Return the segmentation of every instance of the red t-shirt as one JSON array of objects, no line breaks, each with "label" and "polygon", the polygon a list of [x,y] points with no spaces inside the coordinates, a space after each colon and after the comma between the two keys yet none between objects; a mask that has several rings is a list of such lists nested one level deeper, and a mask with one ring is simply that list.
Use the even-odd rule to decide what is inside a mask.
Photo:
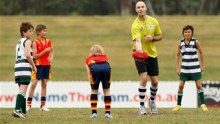
[{"label": "red t-shirt", "polygon": [[91,64],[97,63],[106,62],[108,62],[108,59],[106,55],[90,55],[90,56],[86,58],[86,63],[89,67]]},{"label": "red t-shirt", "polygon": [[[51,47],[51,40],[47,39],[46,40],[45,44],[44,44],[40,41],[41,40],[37,38],[37,40],[36,38],[33,42],[37,43],[36,44],[37,50],[37,54],[41,53],[41,52],[47,48]],[[50,61],[49,63],[48,59],[50,52],[45,53],[43,56],[42,56],[39,58],[35,60],[36,65],[50,65]]]}]

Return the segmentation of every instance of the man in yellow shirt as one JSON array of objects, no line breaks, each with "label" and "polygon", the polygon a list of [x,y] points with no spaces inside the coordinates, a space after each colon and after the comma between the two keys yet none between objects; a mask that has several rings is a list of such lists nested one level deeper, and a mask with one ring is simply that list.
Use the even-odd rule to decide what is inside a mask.
[{"label": "man in yellow shirt", "polygon": [[148,75],[151,81],[150,93],[150,97],[148,101],[148,103],[150,110],[151,114],[156,114],[159,112],[158,111],[155,104],[154,98],[156,95],[158,87],[158,78],[159,72],[157,56],[157,52],[155,44],[155,42],[160,41],[162,38],[162,34],[158,21],[154,18],[148,15],[146,15],[147,9],[146,4],[142,1],[140,1],[136,3],[136,7],[137,17],[134,21],[131,28],[131,31],[133,43],[133,50],[142,50],[149,54],[149,58],[143,61],[135,60],[135,64],[138,72],[139,73],[140,83],[139,89],[140,107],[139,114],[144,115],[148,114],[147,113],[145,109],[145,105],[146,86],[148,77]]}]

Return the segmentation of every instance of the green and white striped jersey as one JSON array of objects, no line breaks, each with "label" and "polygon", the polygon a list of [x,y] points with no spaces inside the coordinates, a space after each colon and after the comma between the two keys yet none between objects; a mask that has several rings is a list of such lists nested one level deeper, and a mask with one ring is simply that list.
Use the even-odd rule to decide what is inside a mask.
[{"label": "green and white striped jersey", "polygon": [[182,55],[181,72],[183,74],[196,74],[201,72],[200,64],[199,62],[197,50],[196,43],[196,39],[192,38],[188,44],[186,44],[184,39],[183,38],[180,42],[180,50]]},{"label": "green and white striped jersey", "polygon": [[31,66],[26,57],[25,54],[24,47],[25,49],[25,42],[29,39],[25,38],[21,38],[19,42],[17,43],[16,48],[16,56],[15,61],[16,59],[15,68],[15,78],[24,77],[31,77]]}]

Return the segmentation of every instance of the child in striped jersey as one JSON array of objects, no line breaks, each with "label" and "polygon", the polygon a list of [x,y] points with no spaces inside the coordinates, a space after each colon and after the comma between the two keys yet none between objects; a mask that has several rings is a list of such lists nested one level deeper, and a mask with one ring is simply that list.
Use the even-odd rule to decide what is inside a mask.
[{"label": "child in striped jersey", "polygon": [[31,72],[32,68],[35,74],[37,71],[37,69],[33,61],[33,57],[31,56],[32,48],[31,50],[31,45],[32,43],[30,39],[32,38],[33,33],[33,29],[34,29],[31,23],[27,22],[23,22],[20,26],[20,30],[21,36],[22,37],[17,44],[16,49],[16,56],[15,61],[16,59],[15,70],[15,83],[17,83],[19,87],[19,93],[17,94],[16,101],[15,109],[12,114],[12,116],[20,118],[26,118],[26,94],[29,83],[30,85],[31,77]]},{"label": "child in striped jersey", "polygon": [[86,67],[92,91],[91,92],[90,100],[91,102],[92,114],[91,118],[97,118],[97,110],[98,94],[99,84],[101,80],[102,84],[104,94],[105,112],[105,118],[109,119],[112,118],[110,111],[111,107],[111,98],[110,91],[111,73],[111,68],[107,57],[104,53],[104,50],[102,46],[98,45],[93,45],[91,48],[90,53],[90,57],[89,55],[86,59]]},{"label": "child in striped jersey", "polygon": [[[198,40],[197,40],[193,37],[194,31],[194,30],[193,26],[189,25],[184,26],[182,32],[184,38],[181,40],[178,46],[176,56],[176,71],[178,76],[179,74],[180,78],[179,87],[177,97],[177,106],[172,109],[172,111],[177,111],[181,110],[181,103],[183,95],[183,91],[184,87],[186,81],[192,80],[195,81],[198,92],[198,94],[200,98],[201,104],[201,108],[203,111],[207,111],[208,110],[205,104],[204,97],[204,92],[202,86],[202,82],[201,78],[202,78],[201,72],[204,71],[203,52],[202,48]],[[180,54],[182,55],[182,59],[181,68],[180,67],[179,62],[180,64]],[[200,55],[197,54],[199,53]]]}]

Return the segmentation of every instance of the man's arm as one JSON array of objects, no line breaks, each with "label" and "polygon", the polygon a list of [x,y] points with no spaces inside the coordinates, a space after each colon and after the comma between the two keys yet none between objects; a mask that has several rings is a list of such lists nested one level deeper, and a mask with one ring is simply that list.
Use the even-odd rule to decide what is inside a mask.
[{"label": "man's arm", "polygon": [[145,36],[146,43],[147,42],[151,41],[156,42],[162,40],[162,34],[158,34],[160,35],[152,36],[149,35]]},{"label": "man's arm", "polygon": [[162,34],[154,36],[153,37],[153,41],[158,41],[162,40]]},{"label": "man's arm", "polygon": [[140,38],[136,38],[135,40],[136,50],[142,50],[141,38],[140,40]]}]

